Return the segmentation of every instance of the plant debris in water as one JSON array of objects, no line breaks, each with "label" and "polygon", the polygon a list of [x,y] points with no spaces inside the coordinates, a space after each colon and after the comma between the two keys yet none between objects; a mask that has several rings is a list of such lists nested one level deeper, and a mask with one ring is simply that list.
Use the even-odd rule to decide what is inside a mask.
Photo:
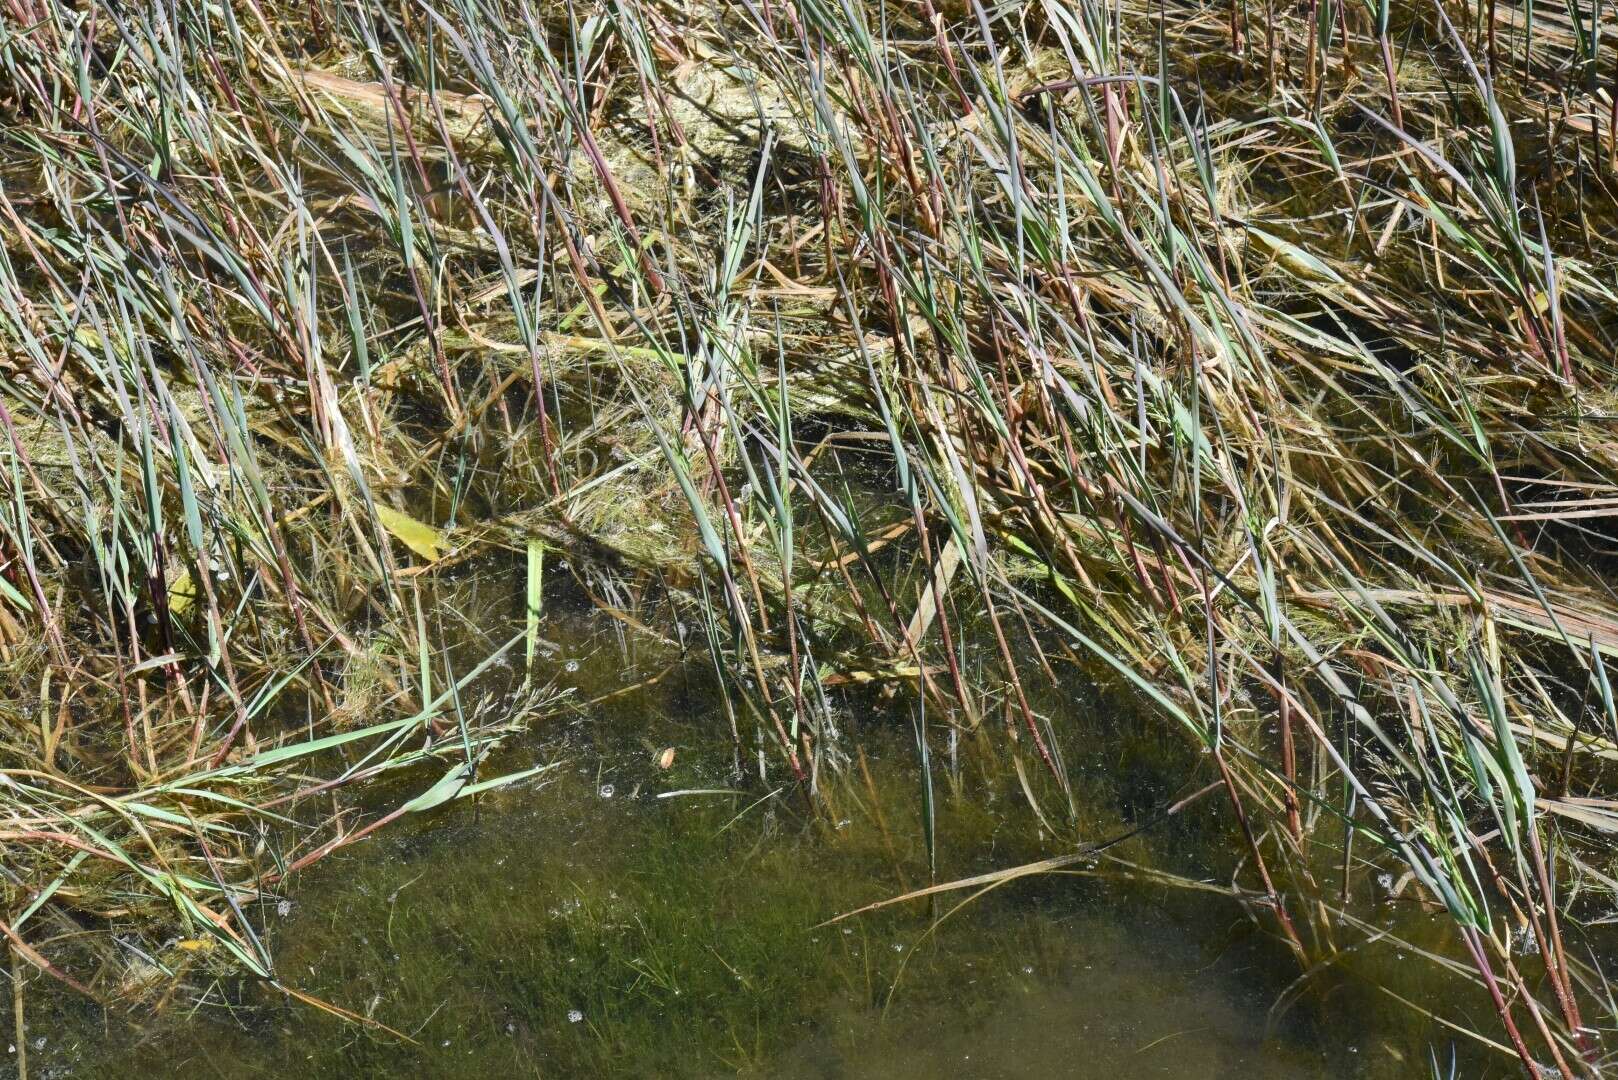
[{"label": "plant debris in water", "polygon": [[[1204,5],[1162,0],[690,5],[439,0],[108,5],[16,0],[0,16],[0,908],[19,1031],[26,1029],[25,980],[48,980],[108,1006],[150,1008],[188,979],[243,979],[375,1035],[403,1024],[305,990],[267,944],[262,913],[308,872],[386,827],[446,814],[555,767],[516,753],[533,725],[699,668],[718,680],[704,736],[730,753],[716,790],[789,793],[810,814],[859,766],[861,739],[846,710],[874,700],[900,707],[928,877],[898,895],[937,907],[1098,853],[1065,699],[1094,687],[1183,751],[1181,781],[1131,816],[1141,829],[1213,803],[1235,860],[1219,890],[1287,950],[1303,983],[1359,951],[1393,947],[1377,913],[1397,904],[1432,929],[1408,955],[1457,987],[1386,978],[1385,994],[1531,1075],[1598,1076],[1618,1024],[1611,994],[1618,709],[1613,692],[1618,304],[1618,109],[1609,11],[1446,0]],[[954,880],[939,857],[940,762],[978,738],[998,739],[1039,832],[1067,852]],[[619,682],[582,701],[557,590],[570,590],[625,660]],[[595,806],[630,801],[602,777]]]}]

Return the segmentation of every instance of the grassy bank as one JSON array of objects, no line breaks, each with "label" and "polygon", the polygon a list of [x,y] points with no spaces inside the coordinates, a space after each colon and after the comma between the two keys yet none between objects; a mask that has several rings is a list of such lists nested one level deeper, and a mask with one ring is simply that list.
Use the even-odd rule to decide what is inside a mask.
[{"label": "grassy bank", "polygon": [[[1593,1074],[1614,1016],[1598,930],[1612,908],[1618,718],[1608,667],[1618,642],[1611,520],[1617,500],[1613,29],[1605,8],[1371,4],[832,4],[228,3],[146,9],[14,0],[0,23],[0,682],[4,931],[16,960],[102,998],[113,980],[62,949],[109,921],[216,943],[225,962],[281,985],[244,905],[382,825],[531,775],[487,766],[498,746],[554,708],[546,583],[568,574],[625,633],[664,641],[722,676],[712,737],[733,742],[739,776],[793,784],[813,807],[824,774],[855,759],[832,703],[849,689],[903,696],[917,717],[918,776],[965,731],[1002,737],[1045,829],[1088,844],[1048,695],[1095,684],[1132,696],[1194,753],[1179,798],[1220,799],[1242,864],[1229,890],[1312,971],[1378,933],[1366,905],[1397,898],[1454,927],[1426,960],[1473,979],[1495,1004],[1488,1038],[1534,1069]],[[473,618],[477,590],[516,600],[527,613],[509,637]]]}]

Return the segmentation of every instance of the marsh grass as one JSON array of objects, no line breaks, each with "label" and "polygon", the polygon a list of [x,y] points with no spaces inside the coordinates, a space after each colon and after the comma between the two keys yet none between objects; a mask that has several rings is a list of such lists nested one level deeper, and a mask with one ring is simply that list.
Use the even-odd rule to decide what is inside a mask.
[{"label": "marsh grass", "polygon": [[[113,918],[177,927],[265,980],[278,978],[244,904],[383,824],[515,780],[480,763],[548,703],[536,672],[548,576],[562,563],[621,632],[675,643],[724,677],[714,737],[731,740],[738,771],[814,799],[858,755],[834,724],[839,686],[874,684],[912,703],[923,818],[933,820],[932,756],[963,732],[998,731],[1045,829],[1082,845],[1073,772],[1041,694],[1083,681],[1134,694],[1194,753],[1186,790],[1216,785],[1244,865],[1231,890],[1313,972],[1372,932],[1357,908],[1384,873],[1454,928],[1430,961],[1477,982],[1524,1069],[1593,1074],[1615,1018],[1593,929],[1610,913],[1618,603],[1612,592],[1615,120],[1609,11],[1489,4],[1013,4],[639,3],[186,4],[147,9],[16,0],[0,22],[1,623],[5,937],[24,962],[99,997],[115,980],[52,961],[54,944]],[[465,582],[514,564],[492,587],[536,613],[470,656],[458,648]],[[413,794],[380,810],[353,792],[378,777],[409,776]],[[529,675],[515,694],[490,672],[510,663]],[[264,840],[286,818],[302,832],[289,848]]]}]

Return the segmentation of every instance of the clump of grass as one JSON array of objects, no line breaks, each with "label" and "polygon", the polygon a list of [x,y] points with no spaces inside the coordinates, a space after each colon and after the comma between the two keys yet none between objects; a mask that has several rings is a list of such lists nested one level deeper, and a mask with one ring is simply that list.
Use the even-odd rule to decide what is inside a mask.
[{"label": "clump of grass", "polygon": [[[483,670],[437,659],[447,583],[490,548],[559,549],[603,572],[602,610],[705,651],[728,681],[720,737],[767,747],[806,793],[843,761],[826,688],[872,679],[916,697],[920,761],[947,730],[1004,724],[1049,827],[1071,829],[1072,785],[1039,690],[1094,678],[1132,688],[1204,756],[1246,860],[1254,906],[1309,969],[1363,937],[1366,882],[1389,872],[1454,922],[1453,955],[1492,996],[1503,1036],[1526,1068],[1591,1074],[1613,1016],[1602,973],[1578,941],[1610,904],[1611,772],[1618,722],[1607,665],[1618,644],[1611,571],[1614,201],[1618,116],[1599,85],[1614,48],[1601,16],[1479,4],[1211,8],[1050,0],[1005,6],[526,4],[181,5],[163,14],[31,0],[4,16],[0,225],[1,645],[11,696],[4,736],[11,947],[66,979],[24,932],[41,913],[119,909],[71,884],[92,859],[146,904],[159,898],[266,975],[241,898],[360,833],[327,812],[305,851],[266,871],[251,839],[275,808],[434,757],[448,773],[406,809],[477,789],[476,762],[517,716],[468,707]],[[348,691],[397,718],[355,726]]]}]

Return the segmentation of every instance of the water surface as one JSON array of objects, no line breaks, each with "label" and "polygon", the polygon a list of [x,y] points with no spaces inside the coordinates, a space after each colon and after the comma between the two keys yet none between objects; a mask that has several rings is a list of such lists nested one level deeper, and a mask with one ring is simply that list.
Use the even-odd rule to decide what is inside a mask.
[{"label": "water surface", "polygon": [[[1113,1077],[1400,1077],[1429,1074],[1428,1054],[1459,1054],[1466,1075],[1511,1075],[1511,1059],[1485,1052],[1375,988],[1392,976],[1405,997],[1487,1031],[1491,1016],[1464,984],[1391,947],[1347,958],[1290,994],[1299,969],[1274,936],[1227,892],[1240,860],[1226,815],[1212,798],[1107,852],[1114,857],[986,890],[953,892],[833,922],[841,914],[927,885],[1021,865],[1073,850],[1073,837],[1114,837],[1207,781],[1205,766],[1141,712],[1083,687],[1037,706],[1058,714],[1064,756],[1075,778],[1070,835],[1055,836],[1029,806],[1000,729],[955,736],[930,728],[937,868],[930,871],[912,705],[861,689],[837,701],[843,752],[822,774],[818,805],[743,754],[743,773],[704,669],[675,669],[580,607],[549,630],[564,639],[545,672],[575,699],[492,761],[501,771],[552,762],[554,768],[522,786],[444,808],[327,858],[258,910],[283,983],[374,1023],[347,1022],[229,973],[179,946],[131,963],[163,969],[137,1007],[108,1010],[33,988],[29,1033],[46,1041],[31,1059],[33,1076],[406,1076]],[[1410,914],[1371,911],[1391,924]]]}]

